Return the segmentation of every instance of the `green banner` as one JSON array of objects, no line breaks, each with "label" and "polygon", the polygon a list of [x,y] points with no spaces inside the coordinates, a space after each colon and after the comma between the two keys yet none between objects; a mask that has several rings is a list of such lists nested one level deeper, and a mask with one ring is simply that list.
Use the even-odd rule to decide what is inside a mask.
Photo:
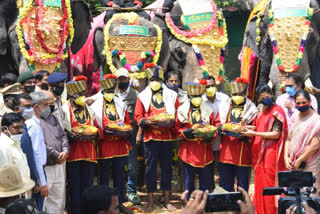
[{"label": "green banner", "polygon": [[303,17],[307,16],[307,9],[288,9],[282,10],[284,9],[279,10],[277,8],[274,12],[274,18],[291,17],[297,16],[301,16]]},{"label": "green banner", "polygon": [[213,13],[212,12],[208,13],[197,14],[186,16],[184,17],[185,21],[186,24],[195,23],[197,22],[208,21],[212,20],[213,16]]},{"label": "green banner", "polygon": [[144,36],[148,36],[148,28],[146,27],[140,26],[126,25],[122,25],[120,28],[120,34],[132,34]]},{"label": "green banner", "polygon": [[[44,0],[43,3],[43,5],[48,6],[57,7],[61,7],[61,0]],[[26,1],[28,0],[24,0],[24,3],[28,2]],[[34,3],[33,4],[34,6]]]}]

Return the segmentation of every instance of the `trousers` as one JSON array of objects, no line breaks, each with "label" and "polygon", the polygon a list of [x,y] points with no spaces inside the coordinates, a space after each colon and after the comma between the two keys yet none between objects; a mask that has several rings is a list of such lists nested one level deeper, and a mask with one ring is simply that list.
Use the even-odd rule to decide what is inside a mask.
[{"label": "trousers", "polygon": [[219,165],[220,183],[221,187],[230,192],[234,192],[235,191],[234,186],[235,177],[237,180],[237,184],[238,188],[239,186],[248,191],[249,185],[249,178],[251,167],[246,167],[229,164],[221,163],[220,161]]},{"label": "trousers", "polygon": [[125,186],[125,164],[127,160],[127,156],[123,156],[125,157],[116,157],[108,159],[99,160],[100,170],[100,174],[101,178],[100,179],[100,183],[104,185],[109,185],[110,171],[110,165],[112,165],[112,169],[113,185],[115,187],[119,190],[120,193],[118,199],[119,199],[119,203],[122,204],[125,200],[126,187]]},{"label": "trousers", "polygon": [[161,180],[160,186],[161,190],[171,190],[172,174],[172,168],[173,146],[173,141],[155,141],[151,140],[145,144],[146,156],[147,163],[146,178],[147,190],[150,194],[157,190],[157,163],[160,159],[161,176]]},{"label": "trousers", "polygon": [[45,198],[44,205],[44,211],[48,213],[62,214],[64,213],[65,203],[65,185],[66,181],[65,168],[66,164],[65,163],[63,164],[59,164],[51,166],[47,166],[46,165],[45,170],[47,177],[47,185],[49,190],[49,194],[47,198]]},{"label": "trousers", "polygon": [[137,154],[136,141],[134,137],[133,137],[129,139],[132,148],[129,153],[127,164],[128,168],[128,180],[127,184],[128,188],[128,193],[136,193],[137,179]]},{"label": "trousers", "polygon": [[68,203],[71,210],[71,214],[80,214],[81,212],[80,204],[81,202],[81,196],[84,191],[84,190],[93,185],[93,181],[97,164],[93,162],[85,161],[74,161],[72,162],[68,162],[67,165],[67,189],[69,198],[68,199]]}]

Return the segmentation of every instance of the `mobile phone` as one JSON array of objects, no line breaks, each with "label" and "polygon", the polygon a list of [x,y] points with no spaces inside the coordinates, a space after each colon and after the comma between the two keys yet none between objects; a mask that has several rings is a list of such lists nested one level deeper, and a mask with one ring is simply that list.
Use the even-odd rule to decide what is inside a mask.
[{"label": "mobile phone", "polygon": [[237,202],[239,200],[243,200],[243,196],[242,193],[238,192],[231,192],[229,193],[213,194],[213,193],[208,195],[208,197],[205,209],[206,212],[212,212],[231,211],[240,211],[240,208]]},{"label": "mobile phone", "polygon": [[294,171],[278,172],[278,183],[279,187],[291,187],[295,188],[312,187],[314,182],[314,180],[313,175],[311,171],[300,171],[292,170]]}]

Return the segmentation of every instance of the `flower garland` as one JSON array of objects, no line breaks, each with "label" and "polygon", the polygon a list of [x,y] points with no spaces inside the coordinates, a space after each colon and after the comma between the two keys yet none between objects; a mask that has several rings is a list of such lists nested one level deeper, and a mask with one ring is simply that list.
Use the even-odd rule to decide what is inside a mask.
[{"label": "flower garland", "polygon": [[273,49],[275,56],[276,62],[279,70],[286,72],[293,72],[298,70],[302,60],[305,49],[306,44],[306,40],[310,29],[312,16],[313,14],[313,10],[312,8],[308,8],[308,14],[306,18],[305,24],[303,28],[303,33],[299,50],[298,56],[295,65],[294,64],[292,68],[287,69],[282,65],[280,57],[276,39],[274,35],[274,21],[273,12],[271,9],[269,12],[269,17],[270,23],[269,28],[269,32],[272,43]]},{"label": "flower garland", "polygon": [[[208,32],[207,30],[208,28],[204,29],[200,29],[200,33],[198,30],[191,32],[190,33],[195,36],[189,37],[188,36],[188,32],[182,31],[175,25],[168,12],[166,15],[166,22],[169,29],[172,34],[178,39],[186,43],[195,44],[200,44],[209,45],[220,48],[224,47],[228,42],[227,32],[225,19],[223,17],[222,19],[222,14],[219,10],[217,13],[218,17],[219,32],[219,36],[223,36],[224,37],[222,41],[218,41],[211,39],[207,39],[201,38],[203,34],[207,33],[214,28],[212,27],[210,23],[210,29]],[[196,35],[194,32],[197,32]],[[193,37],[196,36],[198,37]]]},{"label": "flower garland", "polygon": [[[66,44],[65,42],[59,45],[58,51],[55,53],[43,53],[39,56],[35,51],[31,37],[31,26],[27,25],[28,29],[23,36],[22,29],[22,24],[26,21],[24,20],[28,15],[30,10],[32,9],[34,0],[27,0],[24,5],[19,11],[18,23],[16,26],[16,30],[18,38],[19,46],[23,56],[28,60],[30,70],[35,71],[34,64],[35,61],[44,64],[56,64],[56,71],[58,71],[60,67],[61,62],[68,57],[68,50],[64,51]],[[64,29],[60,29],[60,32],[69,33],[69,37],[67,43],[68,46],[70,46],[73,40],[74,35],[74,31],[73,22],[71,11],[70,0],[62,0],[62,3],[64,18],[67,18],[61,20],[61,26],[64,25]],[[43,15],[42,8],[36,8],[36,17],[35,25],[37,25],[36,29],[37,31],[39,21],[40,21],[43,26]],[[45,47],[44,43],[39,36],[37,32],[38,39],[42,47]],[[43,5],[43,0],[41,2],[37,1],[36,5]],[[64,33],[61,40],[65,41],[64,40]],[[62,34],[60,33],[60,38]]]},{"label": "flower garland", "polygon": [[257,40],[256,45],[259,46],[261,39],[261,32],[260,25],[261,21],[264,16],[264,13],[260,12],[259,11],[257,15],[256,28],[257,26],[256,33],[257,35],[256,40],[256,42]]},{"label": "flower garland", "polygon": [[[131,12],[133,13],[130,13],[114,14],[112,18],[108,21],[104,29],[104,48],[103,53],[106,57],[106,60],[111,72],[115,74],[117,70],[112,61],[112,56],[119,55],[120,59],[120,61],[125,63],[123,63],[124,67],[129,71],[135,72],[140,70],[141,68],[146,66],[145,65],[144,60],[145,58],[143,54],[146,54],[147,52],[142,53],[138,64],[133,66],[134,65],[129,65],[126,61],[126,59],[124,53],[123,53],[118,50],[111,50],[108,44],[110,39],[109,36],[109,31],[111,26],[113,22],[119,19],[123,19],[123,18],[128,20],[129,24],[133,25],[135,21],[139,18],[138,14]],[[157,25],[153,24],[154,27],[157,31],[157,38],[156,47],[154,51],[154,52],[149,51],[149,52],[153,58],[153,65],[157,64],[159,58],[162,45],[162,31]],[[140,77],[145,77],[145,74],[140,74],[142,75],[137,75]],[[112,51],[118,51],[117,54]]]},{"label": "flower garland", "polygon": [[185,31],[181,30],[176,26],[171,18],[170,13],[166,13],[166,21],[175,31],[177,33],[183,36],[188,38],[197,37],[200,35],[206,34],[207,33],[212,30],[215,26],[216,22],[217,10],[216,6],[213,1],[210,1],[210,3],[212,7],[213,13],[213,17],[210,23],[207,27],[202,29],[198,29],[194,31]]}]

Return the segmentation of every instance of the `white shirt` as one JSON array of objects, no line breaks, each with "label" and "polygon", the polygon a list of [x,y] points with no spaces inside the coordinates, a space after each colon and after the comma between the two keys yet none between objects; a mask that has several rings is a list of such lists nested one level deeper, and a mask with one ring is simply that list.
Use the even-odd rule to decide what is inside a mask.
[{"label": "white shirt", "polygon": [[117,96],[123,101],[128,95],[130,90],[130,86],[126,89],[127,90],[121,93],[118,89],[116,92]]},{"label": "white shirt", "polygon": [[42,186],[46,185],[46,180],[43,166],[46,164],[47,158],[46,146],[44,140],[42,129],[40,126],[40,119],[34,115],[33,116],[33,117],[25,122],[27,127],[28,133],[31,139],[33,149],[37,168]]},{"label": "white shirt", "polygon": [[209,106],[214,114],[214,119],[219,111],[219,105],[222,103],[227,102],[227,101],[229,98],[229,96],[221,92],[216,92],[215,95],[215,99],[213,103],[209,100],[208,99],[205,93],[202,97],[202,100]]},{"label": "white shirt", "polygon": [[30,178],[30,171],[28,166],[27,159],[25,154],[22,150],[20,144],[20,142],[16,142],[14,141],[5,134],[1,132],[0,141],[1,141],[0,145],[0,167],[4,166],[5,165],[12,165],[16,166],[19,170],[22,177],[26,178]]}]

